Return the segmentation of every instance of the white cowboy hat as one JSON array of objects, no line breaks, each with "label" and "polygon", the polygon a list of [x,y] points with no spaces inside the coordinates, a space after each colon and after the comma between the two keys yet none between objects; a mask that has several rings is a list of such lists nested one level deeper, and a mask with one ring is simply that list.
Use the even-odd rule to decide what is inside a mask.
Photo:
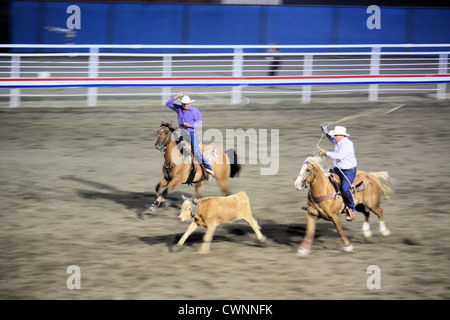
[{"label": "white cowboy hat", "polygon": [[184,95],[180,101],[182,104],[189,104],[195,101],[195,100],[192,99],[191,101],[191,99],[188,95]]},{"label": "white cowboy hat", "polygon": [[346,127],[340,126],[336,126],[335,129],[330,131],[329,134],[330,135],[334,136],[337,135],[349,136],[351,135],[346,132]]}]

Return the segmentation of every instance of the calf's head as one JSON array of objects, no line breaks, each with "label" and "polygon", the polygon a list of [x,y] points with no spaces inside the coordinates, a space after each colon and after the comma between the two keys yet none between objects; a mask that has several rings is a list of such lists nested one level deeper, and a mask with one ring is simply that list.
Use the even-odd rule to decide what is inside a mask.
[{"label": "calf's head", "polygon": [[182,205],[180,213],[177,220],[182,221],[188,220],[193,217],[194,217],[197,212],[198,208],[198,199],[188,198],[183,195],[182,196],[184,201]]}]

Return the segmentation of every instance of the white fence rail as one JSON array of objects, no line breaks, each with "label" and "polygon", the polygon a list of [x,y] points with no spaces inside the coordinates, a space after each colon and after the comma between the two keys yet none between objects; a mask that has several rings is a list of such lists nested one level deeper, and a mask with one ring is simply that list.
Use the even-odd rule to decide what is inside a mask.
[{"label": "white fence rail", "polygon": [[[445,99],[447,94],[447,84],[450,80],[448,69],[448,56],[450,52],[450,44],[399,44],[395,45],[278,45],[279,52],[267,53],[273,46],[255,45],[251,46],[129,45],[0,45],[0,49],[7,48],[12,53],[0,53],[0,98],[7,98],[11,107],[20,106],[22,98],[45,97],[73,97],[86,96],[88,106],[96,106],[98,97],[109,96],[159,96],[163,102],[168,98],[172,90],[183,91],[195,90],[198,94],[227,94],[231,96],[230,103],[240,103],[244,95],[298,95],[303,103],[310,103],[312,95],[324,93],[355,92],[366,92],[370,101],[377,101],[380,93],[388,91],[430,92],[435,93],[437,99]],[[225,92],[216,90],[224,87],[232,88]],[[110,53],[111,49],[124,51],[120,53]],[[197,53],[166,53],[184,51]],[[47,52],[29,53],[30,50]]]}]

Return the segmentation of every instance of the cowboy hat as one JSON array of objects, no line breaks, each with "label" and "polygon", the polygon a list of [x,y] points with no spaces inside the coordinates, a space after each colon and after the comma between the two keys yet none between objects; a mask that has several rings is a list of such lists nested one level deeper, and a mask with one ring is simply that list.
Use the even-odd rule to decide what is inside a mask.
[{"label": "cowboy hat", "polygon": [[335,129],[330,131],[329,134],[329,135],[333,136],[340,135],[346,136],[350,136],[351,135],[346,132],[346,127],[340,126],[336,126]]},{"label": "cowboy hat", "polygon": [[195,101],[195,100],[192,99],[191,101],[191,99],[188,95],[184,95],[180,101],[182,104],[189,104]]}]

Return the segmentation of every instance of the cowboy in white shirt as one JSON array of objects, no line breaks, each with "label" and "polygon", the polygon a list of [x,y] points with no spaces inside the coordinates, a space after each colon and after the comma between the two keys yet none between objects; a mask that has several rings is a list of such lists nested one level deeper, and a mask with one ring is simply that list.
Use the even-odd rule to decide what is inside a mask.
[{"label": "cowboy in white shirt", "polygon": [[333,172],[339,175],[341,182],[341,186],[343,194],[343,199],[347,206],[347,212],[346,221],[352,221],[355,217],[355,206],[353,197],[350,191],[351,187],[356,175],[357,169],[357,162],[353,142],[347,137],[351,136],[346,132],[347,128],[340,126],[336,126],[334,130],[328,131],[326,126],[322,126],[322,130],[327,136],[331,142],[335,144],[334,152],[328,151],[321,149],[320,152],[322,155],[327,156],[334,161],[336,167],[333,168]]}]

